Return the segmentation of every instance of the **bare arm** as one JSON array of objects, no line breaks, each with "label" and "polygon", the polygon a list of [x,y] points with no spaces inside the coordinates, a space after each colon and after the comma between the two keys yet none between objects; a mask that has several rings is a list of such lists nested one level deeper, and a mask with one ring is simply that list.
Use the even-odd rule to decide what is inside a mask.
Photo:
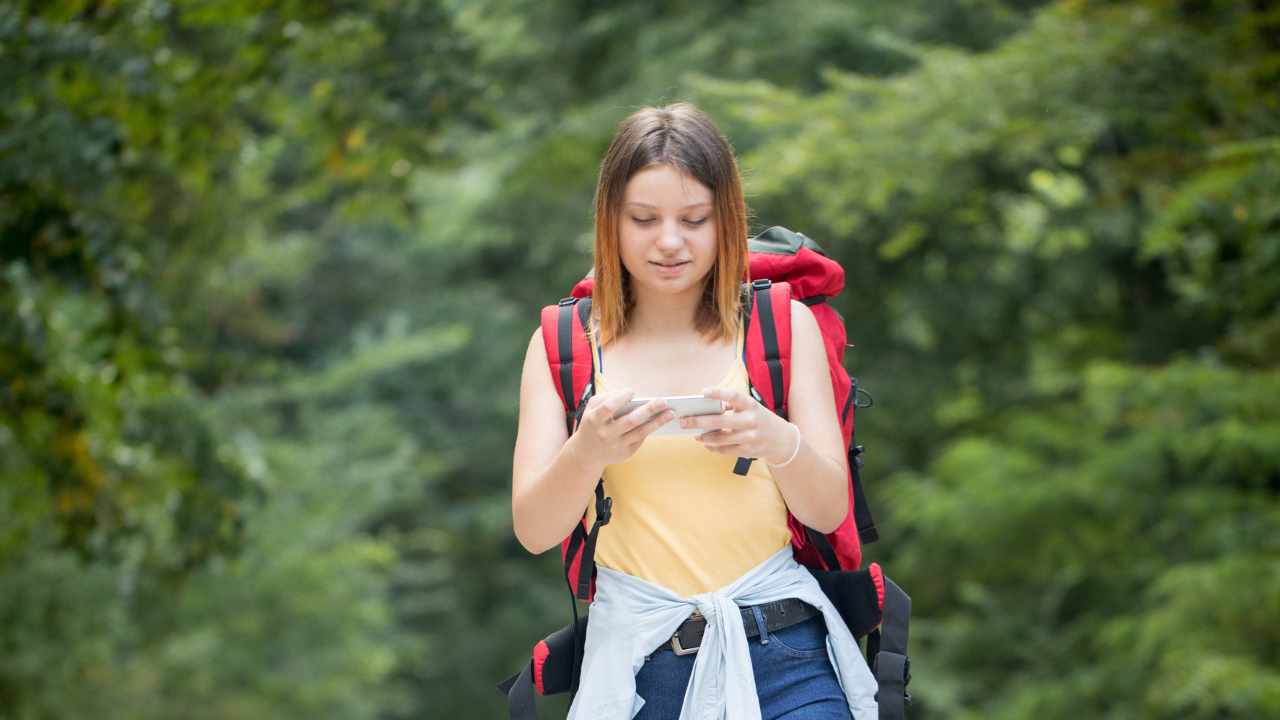
[{"label": "bare arm", "polygon": [[579,520],[603,468],[586,461],[569,441],[564,410],[549,373],[541,327],[532,336],[526,353],[521,382],[518,427],[513,458],[512,501],[514,534],[524,547],[535,554],[546,551],[562,540]]},{"label": "bare arm", "polygon": [[614,421],[613,416],[633,395],[628,389],[590,398],[577,431],[570,437],[565,425],[565,413],[550,374],[540,327],[531,337],[522,372],[517,435],[513,458],[512,496],[513,530],[520,543],[533,554],[544,552],[562,541],[580,519],[607,464],[621,461],[635,452],[648,434],[671,418],[664,403],[654,402]]}]

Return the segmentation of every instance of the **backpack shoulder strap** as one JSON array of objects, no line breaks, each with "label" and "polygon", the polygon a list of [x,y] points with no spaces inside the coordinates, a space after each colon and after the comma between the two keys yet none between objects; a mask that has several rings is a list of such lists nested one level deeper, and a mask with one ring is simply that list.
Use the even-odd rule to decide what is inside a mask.
[{"label": "backpack shoulder strap", "polygon": [[[790,386],[791,352],[791,288],[787,282],[772,283],[768,280],[756,280],[751,283],[751,310],[744,354],[752,391],[760,402],[784,419],[788,418],[787,400]],[[835,570],[840,568],[837,555],[829,539],[814,529],[806,526],[805,530],[809,539],[818,549],[828,569]],[[752,460],[740,457],[733,472],[745,476]]]},{"label": "backpack shoulder strap", "polygon": [[[572,297],[560,299],[556,305],[544,307],[541,316],[541,327],[551,375],[566,412],[566,428],[569,435],[574,432],[594,388],[593,377],[594,371],[592,350],[586,334],[590,316],[591,299]],[[594,555],[599,529],[610,521],[612,499],[604,495],[603,478],[594,487],[596,518],[590,528],[585,527],[585,509],[583,523],[579,523],[561,545],[566,580],[573,596],[587,600],[593,595]]]},{"label": "backpack shoulder strap", "polygon": [[762,404],[784,418],[788,416],[787,403],[790,381],[791,353],[791,290],[788,283],[765,280],[754,280],[748,293],[749,312],[744,312],[747,318],[747,333],[744,344],[744,361],[753,393]]},{"label": "backpack shoulder strap", "polygon": [[[744,285],[744,307],[743,312],[745,337],[743,345],[743,358],[748,374],[749,391],[758,401],[783,418],[787,417],[786,400],[789,388],[791,358],[790,287],[786,282],[774,283],[765,278]],[[753,458],[739,457],[732,472],[742,476],[748,474]]]},{"label": "backpack shoulder strap", "polygon": [[591,298],[566,297],[554,305],[543,307],[541,315],[542,335],[552,379],[566,412],[566,425],[571,434],[581,410],[593,390],[593,359],[586,333],[591,305]]}]

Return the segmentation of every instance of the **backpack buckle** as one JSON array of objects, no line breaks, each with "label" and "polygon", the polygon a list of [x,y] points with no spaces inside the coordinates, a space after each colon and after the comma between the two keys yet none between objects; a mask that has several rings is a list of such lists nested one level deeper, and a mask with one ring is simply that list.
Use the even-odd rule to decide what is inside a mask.
[{"label": "backpack buckle", "polygon": [[572,305],[577,302],[578,298],[571,296],[560,299],[557,304],[562,307],[565,306]]},{"label": "backpack buckle", "polygon": [[596,524],[602,526],[607,524],[611,521],[612,497],[606,497],[596,503]]},{"label": "backpack buckle", "polygon": [[753,290],[760,290],[770,288],[772,281],[768,279],[757,279],[752,281],[751,286]]}]

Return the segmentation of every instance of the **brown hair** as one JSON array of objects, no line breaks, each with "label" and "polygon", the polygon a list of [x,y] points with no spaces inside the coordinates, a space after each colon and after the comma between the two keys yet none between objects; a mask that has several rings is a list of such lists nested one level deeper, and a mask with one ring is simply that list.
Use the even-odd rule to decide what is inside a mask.
[{"label": "brown hair", "polygon": [[621,121],[600,166],[595,202],[594,285],[592,296],[602,345],[626,332],[634,303],[628,271],[622,265],[619,244],[620,209],[628,180],[642,169],[657,164],[668,165],[700,182],[712,192],[717,240],[717,258],[704,285],[702,300],[695,316],[695,330],[710,338],[732,339],[741,320],[741,282],[748,280],[747,215],[738,168],[731,146],[706,114],[688,102],[679,102],[661,107],[645,106]]}]

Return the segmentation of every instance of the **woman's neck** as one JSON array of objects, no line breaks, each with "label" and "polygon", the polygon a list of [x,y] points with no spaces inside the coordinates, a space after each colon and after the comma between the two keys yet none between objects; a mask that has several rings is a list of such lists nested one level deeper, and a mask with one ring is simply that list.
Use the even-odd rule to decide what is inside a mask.
[{"label": "woman's neck", "polygon": [[628,334],[651,338],[677,337],[686,336],[695,332],[695,323],[702,292],[700,288],[691,288],[689,292],[679,294],[637,293],[636,300],[629,323]]}]

